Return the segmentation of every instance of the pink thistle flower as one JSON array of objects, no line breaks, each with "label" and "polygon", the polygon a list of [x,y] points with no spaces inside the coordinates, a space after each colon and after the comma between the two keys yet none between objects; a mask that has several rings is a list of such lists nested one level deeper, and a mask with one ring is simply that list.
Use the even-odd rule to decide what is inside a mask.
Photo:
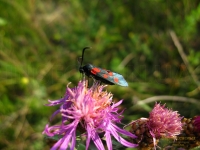
[{"label": "pink thistle flower", "polygon": [[196,116],[194,120],[194,126],[196,127],[197,131],[199,131],[200,133],[200,116]]},{"label": "pink thistle flower", "polygon": [[50,136],[61,135],[63,137],[57,141],[57,143],[50,149],[53,150],[59,149],[64,150],[70,147],[70,150],[74,150],[76,143],[76,132],[80,126],[84,129],[86,137],[86,149],[88,149],[91,140],[93,141],[98,150],[104,150],[104,146],[100,137],[99,134],[104,133],[105,138],[108,150],[112,150],[111,134],[118,142],[127,147],[135,147],[138,145],[129,142],[122,138],[118,133],[128,136],[132,138],[136,138],[135,135],[125,130],[118,127],[115,123],[120,123],[121,117],[122,112],[118,113],[118,107],[122,102],[122,100],[116,103],[112,103],[112,94],[102,90],[106,86],[101,86],[98,84],[94,84],[91,88],[87,89],[86,81],[80,81],[77,87],[73,88],[67,87],[65,96],[61,100],[49,101],[51,103],[47,106],[61,105],[59,110],[53,113],[51,118],[60,113],[62,117],[62,122],[60,125],[56,125],[52,126],[46,125],[45,129],[42,133]]},{"label": "pink thistle flower", "polygon": [[176,136],[180,134],[182,129],[182,124],[181,119],[183,118],[178,115],[181,115],[176,112],[178,111],[173,111],[166,108],[165,109],[165,105],[161,106],[161,105],[156,103],[153,109],[150,113],[149,122],[148,120],[147,125],[149,129],[151,135],[152,135],[154,143],[154,147],[156,144],[156,139],[159,138],[163,137],[166,138],[176,138]]}]

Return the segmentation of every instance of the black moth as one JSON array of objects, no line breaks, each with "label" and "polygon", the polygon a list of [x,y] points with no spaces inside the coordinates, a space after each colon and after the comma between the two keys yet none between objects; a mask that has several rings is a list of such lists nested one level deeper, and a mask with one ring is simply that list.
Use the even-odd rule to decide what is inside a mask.
[{"label": "black moth", "polygon": [[109,70],[104,69],[94,66],[91,64],[87,64],[84,66],[82,66],[84,54],[85,50],[91,48],[89,47],[85,47],[84,49],[83,47],[81,61],[79,69],[80,73],[82,73],[89,77],[91,77],[106,84],[112,85],[116,84],[122,86],[128,86],[128,84],[122,75],[119,74],[111,71]]}]

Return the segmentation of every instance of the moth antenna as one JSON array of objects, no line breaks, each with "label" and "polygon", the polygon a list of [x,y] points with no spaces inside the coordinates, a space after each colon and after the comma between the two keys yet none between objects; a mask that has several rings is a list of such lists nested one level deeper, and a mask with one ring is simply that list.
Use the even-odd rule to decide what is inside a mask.
[{"label": "moth antenna", "polygon": [[92,47],[85,47],[84,49],[83,47],[81,60],[80,67],[81,67],[83,62],[84,54],[84,53],[86,49],[90,49]]}]

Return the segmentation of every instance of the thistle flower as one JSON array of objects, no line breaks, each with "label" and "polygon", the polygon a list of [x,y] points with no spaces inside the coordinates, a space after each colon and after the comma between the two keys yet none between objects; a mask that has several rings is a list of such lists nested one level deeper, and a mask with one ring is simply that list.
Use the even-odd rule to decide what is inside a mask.
[{"label": "thistle flower", "polygon": [[[153,139],[147,126],[148,118],[140,118],[140,119],[132,121],[132,122],[125,126],[125,127],[130,125],[131,126],[130,131],[132,133],[136,135],[138,137],[134,139],[131,139],[132,142],[137,143],[138,143],[139,150],[140,149],[151,149],[155,146],[154,145]],[[157,140],[156,143],[158,142]]]},{"label": "thistle flower", "polygon": [[165,109],[165,105],[161,106],[160,104],[156,103],[153,109],[150,113],[149,121],[148,121],[147,125],[149,129],[150,133],[153,137],[154,149],[156,145],[156,139],[158,139],[162,137],[165,138],[172,138],[176,139],[176,136],[180,134],[182,129],[182,125],[181,120],[183,118],[178,116],[181,115],[176,112],[178,111],[173,111],[166,108]]},{"label": "thistle flower", "polygon": [[175,138],[177,134],[178,135],[179,135],[182,129],[182,125],[181,120],[183,118],[178,116],[181,115],[176,112],[178,111],[173,111],[166,108],[165,109],[165,105],[161,106],[161,105],[156,103],[153,110],[150,113],[150,115],[149,120],[147,124],[149,128],[151,135],[156,138],[164,137],[167,138]]},{"label": "thistle flower", "polygon": [[177,140],[172,144],[179,146],[181,145],[182,148],[186,149],[190,149],[196,147],[200,145],[200,132],[198,130],[198,124],[200,123],[199,120],[200,117],[196,116],[192,118],[184,118],[182,119],[183,129],[181,132],[181,134],[177,136]]},{"label": "thistle flower", "polygon": [[194,125],[199,133],[200,131],[200,116],[196,116],[194,120]]},{"label": "thistle flower", "polygon": [[166,108],[165,109],[165,105],[161,106],[161,105],[156,103],[153,109],[150,113],[150,114],[149,118],[141,118],[135,121],[133,121],[128,125],[132,125],[131,126],[130,132],[137,135],[138,138],[131,140],[134,142],[138,143],[140,148],[148,148],[150,149],[154,147],[154,150],[158,142],[161,137],[168,138],[176,138],[177,135],[179,135],[182,129],[182,125],[181,120],[183,118],[178,116],[180,115],[176,112],[178,111],[173,111]]},{"label": "thistle flower", "polygon": [[122,112],[118,113],[118,107],[122,102],[122,100],[116,103],[112,103],[112,94],[102,90],[106,86],[100,86],[98,83],[94,84],[91,88],[87,89],[86,81],[80,81],[77,87],[73,88],[67,87],[65,96],[61,99],[53,101],[48,100],[50,102],[49,106],[60,105],[60,109],[53,113],[52,117],[60,113],[62,117],[62,122],[60,125],[56,125],[52,126],[46,125],[45,129],[42,133],[50,136],[61,135],[63,137],[57,141],[57,143],[50,149],[53,150],[59,149],[63,150],[68,148],[69,146],[71,150],[75,149],[76,141],[76,132],[80,126],[84,129],[86,137],[86,149],[88,149],[91,139],[96,147],[100,150],[104,150],[104,146],[101,139],[99,135],[100,134],[104,133],[105,138],[108,150],[112,150],[111,134],[119,142],[123,145],[127,147],[135,147],[138,145],[129,142],[122,138],[118,133],[128,136],[132,138],[136,138],[136,136],[129,132],[118,127],[115,123],[120,123],[121,117]]}]

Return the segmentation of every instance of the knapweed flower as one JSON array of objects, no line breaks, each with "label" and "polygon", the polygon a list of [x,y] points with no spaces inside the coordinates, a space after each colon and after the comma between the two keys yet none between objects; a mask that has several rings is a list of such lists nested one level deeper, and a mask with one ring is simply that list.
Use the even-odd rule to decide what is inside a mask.
[{"label": "knapweed flower", "polygon": [[135,120],[133,121],[124,127],[125,129],[128,126],[130,126],[130,132],[136,135],[138,137],[134,139],[129,138],[133,143],[137,143],[139,148],[142,149],[152,149],[154,147],[153,138],[151,135],[147,126],[148,118],[141,118],[137,120]]},{"label": "knapweed flower", "polygon": [[200,131],[200,116],[196,116],[194,120],[194,125],[199,133]]},{"label": "knapweed flower", "polygon": [[150,133],[151,134],[153,138],[154,146],[156,145],[156,139],[158,139],[162,137],[165,138],[172,138],[176,139],[176,136],[180,134],[182,129],[182,124],[181,119],[184,118],[179,116],[181,115],[176,112],[178,111],[173,111],[166,108],[165,109],[165,105],[163,105],[161,106],[160,104],[156,103],[153,109],[150,113],[149,119],[147,123],[147,125],[149,129]]},{"label": "knapweed flower", "polygon": [[181,115],[176,112],[178,111],[173,111],[166,108],[165,109],[165,105],[163,105],[161,106],[160,104],[156,103],[153,109],[150,113],[149,120],[147,124],[151,133],[153,137],[160,138],[158,137],[175,138],[177,134],[178,135],[179,135],[182,129],[182,125],[181,120],[183,118],[179,116]]},{"label": "knapweed flower", "polygon": [[197,126],[198,128],[198,122],[200,123],[198,119],[198,116],[196,116],[192,118],[184,118],[182,119],[183,129],[179,135],[178,134],[177,139],[174,143],[174,145],[180,146],[186,150],[191,149],[200,145],[200,131],[199,133]]},{"label": "knapweed flower", "polygon": [[55,150],[57,149],[64,150],[70,147],[70,150],[75,149],[76,143],[76,132],[80,126],[84,131],[83,133],[86,137],[86,148],[88,150],[91,139],[95,145],[99,150],[103,150],[105,149],[99,134],[104,134],[105,140],[108,150],[112,150],[111,134],[118,142],[127,147],[135,147],[138,145],[128,142],[118,134],[122,134],[136,139],[135,135],[125,130],[118,127],[115,123],[120,123],[121,119],[122,112],[119,113],[117,108],[122,102],[122,100],[116,103],[112,103],[112,94],[102,90],[105,86],[99,85],[99,84],[95,82],[91,88],[87,88],[86,80],[79,82],[77,87],[73,88],[67,87],[65,96],[62,99],[54,101],[48,101],[50,102],[49,106],[60,105],[60,109],[55,112],[52,116],[60,113],[62,116],[62,121],[60,125],[56,125],[52,126],[46,125],[45,130],[42,132],[48,136],[62,135],[62,138],[58,140],[56,144],[50,149]]}]

